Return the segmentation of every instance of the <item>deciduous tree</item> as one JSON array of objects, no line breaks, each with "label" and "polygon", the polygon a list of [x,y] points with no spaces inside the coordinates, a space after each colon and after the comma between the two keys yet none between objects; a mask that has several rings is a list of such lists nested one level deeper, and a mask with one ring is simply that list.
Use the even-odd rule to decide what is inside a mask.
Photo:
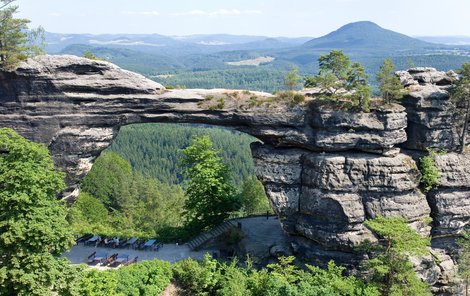
[{"label": "deciduous tree", "polygon": [[26,140],[11,129],[1,128],[0,133],[0,279],[0,295],[50,295],[52,289],[56,288],[68,266],[66,259],[59,259],[60,255],[72,245],[73,241],[69,225],[65,219],[66,213],[65,205],[60,201],[56,199],[56,195],[64,188],[63,175],[55,170],[47,149],[43,146]]},{"label": "deciduous tree", "polygon": [[213,144],[208,136],[203,136],[198,138],[194,138],[191,145],[184,149],[180,161],[185,179],[185,190],[187,197],[185,204],[185,208],[186,226],[192,231],[197,232],[219,224],[230,215],[230,213],[239,209],[241,205],[235,189],[230,180],[230,173],[227,166],[222,161],[218,152],[213,148]]},{"label": "deciduous tree", "polygon": [[292,66],[291,69],[284,78],[284,84],[287,89],[291,91],[292,91],[298,88],[302,79],[299,74],[298,69],[296,66]]}]

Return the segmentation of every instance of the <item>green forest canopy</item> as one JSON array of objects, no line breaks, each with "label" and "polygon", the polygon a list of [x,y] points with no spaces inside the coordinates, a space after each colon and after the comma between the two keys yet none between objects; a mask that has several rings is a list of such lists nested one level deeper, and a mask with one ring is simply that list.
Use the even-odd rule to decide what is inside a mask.
[{"label": "green forest canopy", "polygon": [[229,166],[236,186],[240,185],[249,177],[254,175],[254,166],[249,145],[258,139],[243,133],[223,128],[204,126],[169,124],[137,124],[123,127],[108,150],[115,152],[130,162],[133,168],[144,175],[152,177],[164,183],[173,184],[179,184],[182,180],[178,166],[179,151],[189,145],[192,138],[196,136],[209,135],[213,142],[216,149],[220,150],[222,159]]}]

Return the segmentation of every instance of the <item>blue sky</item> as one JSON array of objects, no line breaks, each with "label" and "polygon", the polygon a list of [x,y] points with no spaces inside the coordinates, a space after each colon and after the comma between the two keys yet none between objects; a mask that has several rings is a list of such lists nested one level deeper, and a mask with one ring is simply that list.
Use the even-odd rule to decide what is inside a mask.
[{"label": "blue sky", "polygon": [[132,0],[16,0],[20,8],[20,16],[32,20],[32,26],[42,25],[47,31],[62,33],[155,33],[167,35],[211,34],[218,33],[277,36],[321,36],[349,22],[364,20],[370,20],[386,28],[412,36],[421,35],[431,36],[448,35],[463,35],[470,36],[470,0],[386,0],[211,0]]}]

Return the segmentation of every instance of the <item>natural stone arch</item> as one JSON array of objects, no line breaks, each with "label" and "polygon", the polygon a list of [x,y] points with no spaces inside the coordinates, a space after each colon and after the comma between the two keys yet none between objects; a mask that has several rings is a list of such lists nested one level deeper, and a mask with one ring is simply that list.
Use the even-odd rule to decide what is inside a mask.
[{"label": "natural stone arch", "polygon": [[[440,123],[439,128],[428,132],[418,144],[407,140],[405,129],[410,122],[413,126],[413,134],[419,133],[420,119],[425,118],[427,93],[431,87],[439,89],[440,100],[446,102],[445,91],[439,86],[413,85],[417,88],[405,101],[407,110],[400,106],[373,109],[371,113],[342,111],[311,101],[295,106],[273,100],[272,95],[253,92],[249,94],[258,98],[254,105],[226,90],[166,90],[159,84],[134,73],[123,70],[109,63],[70,56],[41,56],[22,64],[12,72],[0,72],[0,126],[12,127],[25,137],[47,145],[58,167],[66,171],[68,184],[73,188],[91,167],[92,162],[112,141],[122,125],[152,122],[181,123],[196,123],[229,126],[258,138],[265,143],[253,145],[252,150],[258,176],[264,185],[273,207],[281,218],[282,225],[287,232],[304,236],[328,248],[345,250],[370,235],[361,222],[375,215],[395,216],[404,214],[412,224],[416,224],[431,213],[426,198],[419,190],[419,173],[414,160],[396,148],[406,142],[406,148],[418,149],[431,143],[439,147],[452,141],[440,144],[436,131],[445,130],[447,138],[452,128]],[[462,181],[448,185],[444,181],[445,194],[434,194],[433,199],[448,199],[449,192],[459,192],[467,198],[470,185],[463,176]],[[456,211],[456,207],[446,207],[446,202],[435,202],[436,213],[446,219]],[[316,212],[324,210],[322,203],[335,205],[336,212],[319,222],[314,216]],[[466,174],[466,169],[457,172],[448,167],[449,181],[456,174]],[[455,156],[452,161],[469,162],[466,156]],[[469,218],[466,212],[460,210],[459,222]],[[217,97],[224,97],[223,104],[219,104]],[[453,221],[452,226],[466,224]]]}]

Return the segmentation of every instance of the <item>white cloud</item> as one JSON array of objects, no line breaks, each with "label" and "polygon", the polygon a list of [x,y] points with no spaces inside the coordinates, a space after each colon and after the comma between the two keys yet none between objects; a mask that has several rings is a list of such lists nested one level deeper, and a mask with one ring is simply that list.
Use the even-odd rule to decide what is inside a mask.
[{"label": "white cloud", "polygon": [[186,12],[176,13],[172,14],[175,16],[228,16],[247,15],[258,15],[262,14],[262,12],[258,10],[250,10],[228,9],[217,9],[219,10],[212,11],[194,10]]},{"label": "white cloud", "polygon": [[49,13],[48,16],[55,17],[59,17],[63,15],[57,12],[51,12],[53,13]]},{"label": "white cloud", "polygon": [[139,11],[141,12],[133,11],[122,11],[121,14],[128,15],[132,15],[149,16],[158,16],[161,14],[157,11]]}]

